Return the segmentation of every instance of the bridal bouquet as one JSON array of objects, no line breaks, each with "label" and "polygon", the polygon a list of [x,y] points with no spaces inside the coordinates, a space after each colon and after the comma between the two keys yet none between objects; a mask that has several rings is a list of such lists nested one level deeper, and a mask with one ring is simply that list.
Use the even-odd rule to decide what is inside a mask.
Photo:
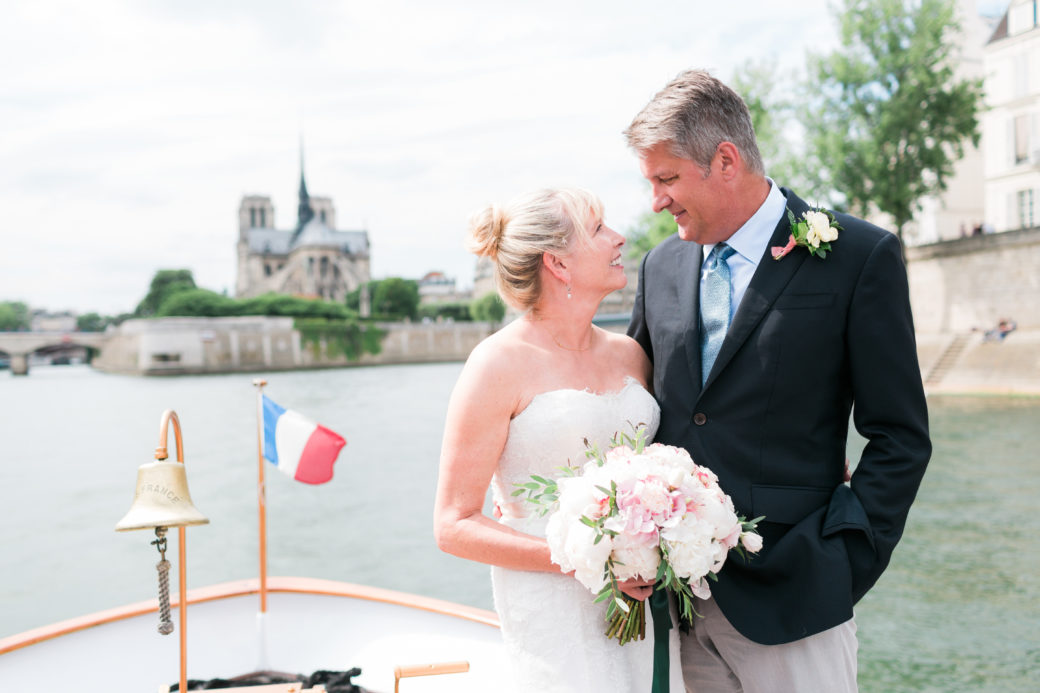
[{"label": "bridal bouquet", "polygon": [[634,578],[657,581],[657,589],[666,589],[677,595],[680,617],[690,622],[697,613],[693,599],[710,597],[709,579],[715,579],[730,550],[755,553],[763,544],[754,527],[761,518],[749,521],[737,516],[731,499],[719,487],[715,473],[695,464],[685,449],[659,444],[645,445],[643,428],[633,438],[622,433],[605,453],[591,446],[587,453],[588,460],[581,469],[563,467],[564,476],[557,480],[536,476],[512,493],[540,506],[543,513],[551,512],[546,532],[553,562],[570,572],[596,596],[595,602],[607,601],[607,635],[622,644],[645,636],[645,604],[622,593],[618,582]]}]

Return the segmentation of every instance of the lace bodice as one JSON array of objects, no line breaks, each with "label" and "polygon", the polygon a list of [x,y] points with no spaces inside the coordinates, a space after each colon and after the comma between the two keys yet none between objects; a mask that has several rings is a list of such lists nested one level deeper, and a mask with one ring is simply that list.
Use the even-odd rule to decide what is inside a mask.
[{"label": "lace bodice", "polygon": [[562,389],[537,394],[525,409],[510,422],[508,437],[492,483],[493,499],[503,514],[502,521],[515,529],[544,536],[544,518],[538,517],[535,506],[511,496],[517,484],[528,482],[531,474],[558,478],[562,466],[581,466],[586,460],[586,441],[603,449],[617,432],[633,433],[637,426],[646,425],[649,440],[656,433],[660,416],[659,407],[651,395],[634,378],[629,377],[620,391],[605,393],[596,393],[586,390]]}]

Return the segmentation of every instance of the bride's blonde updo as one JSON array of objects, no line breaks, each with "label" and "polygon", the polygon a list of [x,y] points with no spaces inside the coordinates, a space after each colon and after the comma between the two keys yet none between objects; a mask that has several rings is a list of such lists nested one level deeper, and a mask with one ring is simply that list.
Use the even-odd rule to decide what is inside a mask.
[{"label": "bride's blonde updo", "polygon": [[578,188],[539,189],[518,197],[505,206],[491,205],[471,217],[469,249],[478,255],[489,257],[493,262],[498,290],[503,300],[518,310],[528,310],[536,303],[541,294],[540,271],[543,254],[547,252],[562,256],[569,253],[573,238],[583,242],[587,240],[586,227],[590,219],[602,217],[602,204],[592,193]]}]

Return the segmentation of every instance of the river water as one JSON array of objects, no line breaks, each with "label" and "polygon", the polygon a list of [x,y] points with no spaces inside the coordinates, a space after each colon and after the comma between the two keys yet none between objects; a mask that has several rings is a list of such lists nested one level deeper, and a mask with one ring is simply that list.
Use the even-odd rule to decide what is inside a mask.
[{"label": "river water", "polygon": [[[174,408],[180,419],[192,498],[211,524],[188,529],[188,585],[195,587],[257,575],[256,439],[255,394],[251,375],[194,376],[159,379],[100,374],[85,366],[38,366],[26,378],[0,374],[0,637],[99,610],[155,597],[155,554],[148,531],[116,533],[113,526],[130,507],[138,465],[153,461],[162,411]],[[1040,687],[1040,518],[1034,508],[1040,493],[1040,399],[945,397],[929,399],[935,452],[903,540],[887,573],[858,607],[861,692],[1034,691]],[[462,364],[436,364],[279,373],[269,376],[268,395],[278,403],[313,418],[348,438],[331,482],[318,487],[297,483],[267,466],[269,574],[318,577],[379,586],[492,608],[487,568],[442,554],[432,541],[431,514],[445,405]],[[855,460],[863,440],[852,438],[849,455]],[[170,557],[176,562],[176,534],[171,532]]]}]

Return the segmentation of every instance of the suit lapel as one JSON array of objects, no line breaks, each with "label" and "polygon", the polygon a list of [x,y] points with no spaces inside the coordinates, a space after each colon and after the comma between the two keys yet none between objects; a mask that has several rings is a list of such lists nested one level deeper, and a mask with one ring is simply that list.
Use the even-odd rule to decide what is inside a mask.
[{"label": "suit lapel", "polygon": [[[790,235],[790,225],[786,211],[776,227],[733,319],[704,387],[708,388],[745,342],[773,304],[782,291],[808,256],[808,252],[792,252],[779,261],[772,259],[771,247],[785,245]],[[787,206],[797,218],[809,208],[807,204],[791,192],[781,188],[787,200]]]}]

